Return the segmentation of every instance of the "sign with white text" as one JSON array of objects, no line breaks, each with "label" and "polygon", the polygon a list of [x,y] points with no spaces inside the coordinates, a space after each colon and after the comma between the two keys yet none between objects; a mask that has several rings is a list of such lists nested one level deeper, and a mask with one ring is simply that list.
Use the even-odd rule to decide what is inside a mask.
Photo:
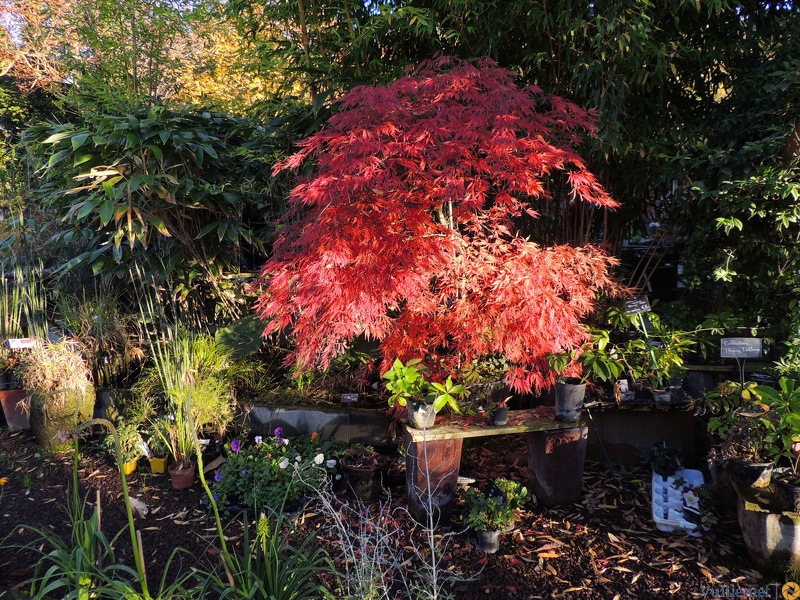
[{"label": "sign with white text", "polygon": [[753,358],[758,358],[762,357],[763,351],[761,338],[721,338],[721,349],[720,356],[723,358],[736,358],[740,359]]}]

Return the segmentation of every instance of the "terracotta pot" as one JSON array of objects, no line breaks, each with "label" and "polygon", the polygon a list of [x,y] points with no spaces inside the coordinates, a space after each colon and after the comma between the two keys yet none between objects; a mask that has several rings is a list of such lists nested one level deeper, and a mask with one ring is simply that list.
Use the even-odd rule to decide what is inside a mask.
[{"label": "terracotta pot", "polygon": [[180,469],[173,465],[169,470],[173,488],[177,490],[187,489],[192,486],[195,478],[195,474],[196,466],[191,463],[188,467]]},{"label": "terracotta pot", "polygon": [[477,549],[487,553],[496,553],[499,549],[499,541],[500,531],[487,531],[477,530],[476,533],[477,540],[476,545]]},{"label": "terracotta pot", "polygon": [[345,485],[345,491],[350,498],[360,500],[364,502],[373,502],[380,498],[383,488],[383,473],[388,466],[388,461],[384,457],[380,463],[374,466],[364,468],[348,465],[345,458],[340,463],[342,468]]},{"label": "terracotta pot", "polygon": [[6,390],[0,390],[0,400],[7,424],[10,429],[15,431],[29,429],[30,426],[27,412],[18,404],[28,396],[27,391],[20,389],[8,389]]}]

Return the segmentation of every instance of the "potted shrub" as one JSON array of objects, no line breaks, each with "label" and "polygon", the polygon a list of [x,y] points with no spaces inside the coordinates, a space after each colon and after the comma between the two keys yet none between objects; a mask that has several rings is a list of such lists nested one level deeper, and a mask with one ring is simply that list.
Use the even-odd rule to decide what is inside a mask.
[{"label": "potted shrub", "polygon": [[91,382],[91,373],[78,350],[78,345],[69,339],[55,343],[40,338],[34,347],[20,353],[17,371],[23,386],[30,394],[27,405],[31,428],[39,444],[50,451],[69,447],[68,433],[78,424],[91,419],[94,405],[94,388]]},{"label": "potted shrub", "polygon": [[190,487],[194,481],[196,467],[193,458],[195,450],[196,438],[195,426],[190,413],[182,403],[175,403],[173,407],[173,414],[157,419],[152,425],[155,433],[167,448],[170,459],[169,472],[173,487],[178,490]]},{"label": "potted shrub", "polygon": [[461,384],[455,384],[449,375],[443,384],[426,379],[430,373],[420,359],[411,359],[405,363],[396,358],[392,367],[382,377],[387,380],[386,387],[391,393],[388,402],[390,407],[396,404],[408,407],[409,422],[413,428],[423,429],[432,427],[437,413],[447,406],[456,413],[461,413],[458,403],[459,399],[467,394],[465,386]]},{"label": "potted shrub", "polygon": [[147,443],[147,453],[148,459],[152,473],[159,474],[166,473],[168,454],[169,456],[169,448],[164,442],[163,438],[155,431],[156,425],[152,424],[150,427]]},{"label": "potted shrub", "polygon": [[490,496],[478,489],[470,488],[463,493],[463,498],[466,504],[467,512],[465,519],[465,524],[474,529],[477,537],[477,548],[487,553],[495,553],[499,548],[499,539],[500,533],[506,530],[514,517],[514,511],[502,495]]},{"label": "potted shrub", "polygon": [[388,457],[376,451],[372,447],[359,444],[353,444],[346,451],[340,460],[347,493],[351,498],[369,502],[379,499],[382,489],[382,476],[389,464]]},{"label": "potted shrub", "polygon": [[3,382],[0,386],[0,401],[7,425],[12,430],[22,430],[30,428],[26,399],[28,395],[25,390],[20,388],[16,369],[19,360],[12,351],[0,349],[0,369],[3,375]]},{"label": "potted shrub", "polygon": [[659,475],[665,480],[672,475],[678,470],[682,468],[681,459],[681,453],[679,449],[665,444],[655,444],[650,451],[649,462],[653,472]]},{"label": "potted shrub", "polygon": [[507,404],[511,397],[509,396],[502,399],[499,399],[492,408],[491,417],[491,424],[495,426],[503,426],[507,424],[509,412],[509,408]]},{"label": "potted shrub", "polygon": [[[555,390],[555,420],[569,422],[578,420],[582,411],[587,381],[608,383],[615,380],[623,373],[624,365],[620,359],[616,357],[613,347],[609,345],[609,334],[606,330],[595,329],[591,331],[591,340],[573,352],[552,353],[547,356],[549,367],[555,371],[557,376]],[[573,374],[578,376],[567,376]]]},{"label": "potted shrub", "polygon": [[795,444],[800,438],[800,386],[791,378],[781,377],[774,388],[749,382],[743,386],[729,382],[720,386],[717,397],[718,405],[728,408],[738,403],[734,410],[716,414],[709,422],[709,429],[720,438],[716,451],[724,461],[724,467],[738,496],[738,518],[745,544],[753,561],[762,572],[771,573],[786,565],[800,569],[800,483],[798,479],[798,462],[794,452]]},{"label": "potted shrub", "polygon": [[139,458],[144,455],[142,438],[135,424],[127,424],[116,427],[116,429],[119,439],[119,452],[111,434],[106,435],[103,441],[103,446],[111,455],[114,461],[122,464],[125,474],[129,475],[135,471],[137,464]]}]

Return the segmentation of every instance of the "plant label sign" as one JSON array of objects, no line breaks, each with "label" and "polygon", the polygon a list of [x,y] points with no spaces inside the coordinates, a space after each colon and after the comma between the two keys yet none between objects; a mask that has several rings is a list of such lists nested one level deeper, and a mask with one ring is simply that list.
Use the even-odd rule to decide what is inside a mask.
[{"label": "plant label sign", "polygon": [[9,349],[27,349],[35,347],[35,341],[31,338],[12,338],[7,340],[6,344]]},{"label": "plant label sign", "polygon": [[624,307],[626,315],[631,316],[642,313],[649,312],[651,307],[650,307],[648,299],[645,294],[634,299],[624,301]]},{"label": "plant label sign", "polygon": [[354,403],[358,401],[358,394],[356,393],[346,393],[341,395],[341,402],[344,403],[349,404]]},{"label": "plant label sign", "polygon": [[754,358],[758,358],[762,357],[762,338],[721,338],[721,351],[720,356],[723,358],[735,358],[739,359]]}]

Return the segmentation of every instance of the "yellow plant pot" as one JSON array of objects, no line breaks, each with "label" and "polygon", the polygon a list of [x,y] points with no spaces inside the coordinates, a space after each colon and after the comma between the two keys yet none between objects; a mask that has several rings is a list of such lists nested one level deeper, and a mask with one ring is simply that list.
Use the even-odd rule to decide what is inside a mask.
[{"label": "yellow plant pot", "polygon": [[123,465],[123,470],[126,475],[130,475],[136,470],[137,466],[137,459],[134,459],[127,462]]},{"label": "yellow plant pot", "polygon": [[149,459],[150,467],[152,473],[162,474],[166,472],[166,467],[167,457],[153,457]]}]

